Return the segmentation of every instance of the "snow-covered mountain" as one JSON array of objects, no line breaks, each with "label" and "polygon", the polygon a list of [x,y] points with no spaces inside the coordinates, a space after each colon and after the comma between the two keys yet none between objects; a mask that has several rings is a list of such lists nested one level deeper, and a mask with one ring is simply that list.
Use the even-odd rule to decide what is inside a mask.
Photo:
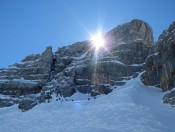
[{"label": "snow-covered mountain", "polygon": [[47,47],[45,51],[41,54],[35,54],[28,56],[20,62],[8,67],[9,68],[0,69],[0,93],[3,95],[7,95],[8,98],[1,100],[1,107],[8,106],[15,104],[19,104],[19,108],[24,111],[30,109],[36,105],[47,101],[51,99],[51,95],[55,93],[58,99],[58,96],[69,97],[78,91],[84,94],[89,94],[92,96],[96,96],[102,94],[109,94],[112,90],[112,86],[117,87],[126,83],[123,81],[133,78],[137,76],[137,74],[143,70],[143,64],[145,61],[148,53],[153,43],[153,36],[151,27],[147,23],[140,20],[135,19],[128,23],[126,23],[115,28],[105,34],[104,38],[106,42],[104,49],[102,48],[96,53],[91,41],[90,40],[76,43],[71,45],[59,48],[54,54],[52,51],[52,46]]},{"label": "snow-covered mountain", "polygon": [[[103,35],[106,42],[105,48],[100,49],[97,53],[90,40],[75,43],[69,46],[61,47],[53,54],[51,46],[47,47],[45,51],[41,54],[35,54],[28,56],[19,63],[15,63],[7,68],[0,69],[0,109],[0,130],[4,131],[19,131],[27,126],[28,128],[23,131],[79,131],[169,131],[173,131],[175,128],[172,123],[174,119],[174,109],[162,103],[168,103],[175,106],[175,92],[166,93],[160,92],[172,89],[175,85],[174,81],[175,79],[175,53],[174,49],[175,41],[175,23],[173,22],[168,29],[161,34],[158,42],[154,45],[154,41],[151,27],[147,23],[137,19],[135,19],[130,22],[120,25]],[[17,108],[28,112],[21,113]],[[5,124],[9,122],[10,128]],[[41,124],[34,126],[39,121]],[[145,86],[143,84],[153,86]],[[140,82],[140,78],[143,83]],[[12,130],[12,127],[16,129]],[[21,124],[20,126],[16,124]]]},{"label": "snow-covered mountain", "polygon": [[[165,93],[161,92],[161,89],[152,86],[148,87],[143,85],[140,80],[140,75],[136,78],[126,81],[126,84],[115,89],[110,93],[106,96],[102,95],[96,97],[96,99],[87,95],[82,96],[82,94],[78,92],[72,96],[63,101],[56,101],[55,95],[50,103],[43,103],[26,112],[22,112],[18,109],[16,105],[0,109],[0,131],[3,132],[44,132],[42,131],[49,132],[109,132],[162,132],[174,132],[175,128],[174,124],[175,118],[175,110],[168,106],[162,103],[161,99]],[[86,99],[89,98],[90,100]]]}]

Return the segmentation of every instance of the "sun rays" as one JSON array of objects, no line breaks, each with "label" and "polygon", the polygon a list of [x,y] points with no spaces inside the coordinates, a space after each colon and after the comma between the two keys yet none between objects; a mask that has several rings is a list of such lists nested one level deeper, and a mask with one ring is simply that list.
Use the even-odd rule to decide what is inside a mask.
[{"label": "sun rays", "polygon": [[97,50],[101,49],[100,48],[104,47],[105,43],[104,37],[103,36],[101,32],[99,30],[96,34],[91,36],[91,40],[93,45],[96,49]]},{"label": "sun rays", "polygon": [[103,59],[104,56],[108,54],[111,56],[113,54],[111,54],[109,49],[108,48],[107,43],[105,39],[105,37],[102,31],[100,30],[98,30],[97,33],[93,34],[90,33],[90,49],[88,49],[92,51],[91,54],[92,56],[91,65],[93,69],[93,75],[92,75],[94,79],[93,81],[95,81],[92,83],[96,84],[100,83],[98,81],[99,75],[98,71],[100,67],[100,60]]}]

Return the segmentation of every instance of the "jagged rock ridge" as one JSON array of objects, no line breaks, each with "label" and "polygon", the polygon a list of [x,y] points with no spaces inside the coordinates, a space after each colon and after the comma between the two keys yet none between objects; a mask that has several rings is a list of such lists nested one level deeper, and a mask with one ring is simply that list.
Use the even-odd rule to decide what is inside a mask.
[{"label": "jagged rock ridge", "polygon": [[0,94],[7,95],[5,99],[0,99],[0,107],[10,106],[16,103],[19,104],[19,108],[25,111],[26,110],[30,109],[36,105],[42,103],[51,99],[54,94],[57,98],[64,97],[69,97],[78,91],[84,94],[90,94],[91,96],[95,96],[101,94],[107,94],[112,91],[111,87],[114,86],[122,85],[126,82],[123,81],[137,76],[137,73],[143,70],[143,64],[147,57],[149,50],[154,42],[151,27],[146,23],[140,20],[135,19],[128,23],[119,26],[106,33],[104,37],[106,41],[106,48],[109,50],[101,49],[97,55],[90,41],[78,42],[74,44],[60,48],[53,54],[51,47],[47,47],[45,51],[41,55],[39,54],[27,56],[21,63],[17,63],[8,68],[0,69]]}]

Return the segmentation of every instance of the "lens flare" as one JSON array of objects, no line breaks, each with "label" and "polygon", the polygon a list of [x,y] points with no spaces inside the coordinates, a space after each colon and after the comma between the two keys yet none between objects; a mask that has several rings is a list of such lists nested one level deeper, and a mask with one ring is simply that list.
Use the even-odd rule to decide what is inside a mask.
[{"label": "lens flare", "polygon": [[106,38],[104,34],[103,35],[101,31],[103,31],[99,29],[97,33],[96,34],[92,34],[90,33],[91,38],[90,39],[90,43],[91,45],[89,50],[92,50],[93,55],[91,63],[93,64],[91,64],[93,71],[93,76],[92,74],[93,82],[94,84],[98,84],[99,83],[99,79],[100,73],[99,75],[98,71],[99,73],[100,63],[103,59],[103,57],[105,57],[109,55],[113,56],[112,55],[112,53],[110,51],[110,46],[109,48],[107,40],[104,39]]},{"label": "lens flare", "polygon": [[95,46],[97,50],[102,47],[104,47],[105,41],[103,37],[101,32],[99,32],[96,34],[91,36],[91,40],[93,45],[94,45],[94,48]]}]

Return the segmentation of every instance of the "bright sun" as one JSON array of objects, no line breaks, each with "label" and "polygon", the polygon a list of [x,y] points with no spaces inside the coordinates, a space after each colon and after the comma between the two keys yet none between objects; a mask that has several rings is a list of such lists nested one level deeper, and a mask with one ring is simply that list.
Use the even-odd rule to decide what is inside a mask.
[{"label": "bright sun", "polygon": [[104,47],[105,42],[101,32],[98,32],[98,33],[92,36],[91,39],[91,40],[93,44],[96,48],[97,50],[102,47]]}]

